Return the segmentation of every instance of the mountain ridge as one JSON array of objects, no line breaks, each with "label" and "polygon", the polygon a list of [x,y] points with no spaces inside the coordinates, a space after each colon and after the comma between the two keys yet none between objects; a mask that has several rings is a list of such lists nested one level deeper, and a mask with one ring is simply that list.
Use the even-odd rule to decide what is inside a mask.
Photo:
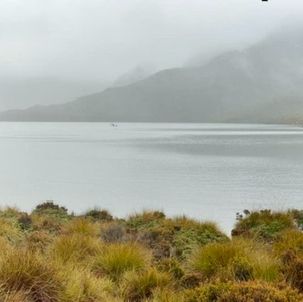
[{"label": "mountain ridge", "polygon": [[0,113],[0,121],[42,121],[109,122],[113,121],[122,122],[218,122],[279,123],[303,123],[303,92],[301,88],[303,83],[303,29],[292,33],[285,33],[274,35],[265,40],[242,51],[229,51],[218,56],[200,66],[192,67],[174,68],[160,71],[129,85],[107,88],[101,92],[81,97],[74,101],[58,105],[36,106],[23,110],[12,110]]}]

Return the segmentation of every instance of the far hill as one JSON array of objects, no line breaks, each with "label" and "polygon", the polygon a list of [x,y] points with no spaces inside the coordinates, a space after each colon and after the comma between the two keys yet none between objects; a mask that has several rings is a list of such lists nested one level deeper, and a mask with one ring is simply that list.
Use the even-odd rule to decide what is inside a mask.
[{"label": "far hill", "polygon": [[97,121],[108,122],[112,121],[131,122],[252,122],[275,123],[303,123],[303,30],[292,30],[273,35],[261,42],[243,51],[228,52],[216,57],[203,66],[171,69],[159,72],[135,83],[126,86],[110,88],[98,93],[82,97],[74,101],[62,105],[38,106],[32,107],[25,110],[14,110],[0,113],[0,120],[5,121],[85,121],[90,122]]}]

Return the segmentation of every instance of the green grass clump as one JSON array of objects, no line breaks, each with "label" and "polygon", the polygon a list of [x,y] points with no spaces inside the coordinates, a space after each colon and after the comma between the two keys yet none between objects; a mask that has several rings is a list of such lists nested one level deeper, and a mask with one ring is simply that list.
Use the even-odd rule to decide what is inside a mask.
[{"label": "green grass clump", "polygon": [[209,243],[216,242],[223,242],[229,240],[219,229],[214,223],[208,222],[201,223],[194,220],[189,219],[185,217],[180,217],[167,222],[172,227],[176,230],[175,231],[173,241],[173,245],[176,249],[176,255],[183,258],[190,254],[192,250],[198,246],[205,245]]},{"label": "green grass clump", "polygon": [[285,253],[285,252],[290,251],[294,252],[295,254],[303,256],[303,235],[302,231],[294,230],[290,230],[283,232],[278,238],[273,247],[276,254],[280,256]]},{"label": "green grass clump", "polygon": [[290,213],[278,212],[273,212],[269,210],[262,210],[258,212],[249,212],[244,218],[240,218],[232,232],[232,236],[242,236],[255,239],[259,239],[268,242],[274,241],[282,232],[288,229],[295,229],[296,227],[295,222],[293,217]]},{"label": "green grass clump", "polygon": [[151,255],[149,251],[142,247],[136,244],[132,243],[126,244],[120,243],[106,245],[102,252],[96,256],[93,266],[94,270],[99,274],[108,276],[115,280],[121,277],[124,272],[133,270],[138,271],[143,269],[149,266],[151,262]]},{"label": "green grass clump", "polygon": [[62,231],[63,233],[68,234],[81,234],[85,236],[98,237],[98,236],[100,232],[100,228],[98,224],[94,223],[89,220],[82,218],[76,218],[70,222],[65,225]]},{"label": "green grass clump", "polygon": [[24,232],[23,234],[22,230],[16,221],[11,219],[0,218],[0,237],[4,238],[13,244],[17,244],[21,242],[22,241],[24,237]]},{"label": "green grass clump", "polygon": [[80,233],[80,234],[67,235],[63,235],[57,238],[54,242],[50,247],[50,253],[51,257],[62,263],[73,263],[79,265],[81,261],[85,264],[89,263],[90,259],[98,255],[102,249],[102,245],[100,240],[84,235]]},{"label": "green grass clump", "polygon": [[122,295],[126,301],[134,302],[138,301],[142,301],[152,296],[154,290],[158,289],[162,289],[166,287],[170,282],[170,278],[169,274],[155,270],[152,268],[145,271],[139,272],[132,271],[128,272],[123,276],[122,291]]},{"label": "green grass clump", "polygon": [[108,279],[103,278],[99,278],[86,269],[78,269],[72,268],[68,269],[64,272],[65,286],[63,301],[83,302],[92,301],[110,301],[112,296],[114,292],[114,284]]},{"label": "green grass clump", "polygon": [[163,212],[159,211],[143,211],[142,213],[138,213],[129,216],[126,222],[128,227],[135,229],[146,228],[148,228],[156,225],[160,222],[165,219],[165,215]]},{"label": "green grass clump", "polygon": [[245,281],[258,279],[270,282],[277,281],[280,277],[278,261],[264,248],[258,244],[251,241],[236,240],[224,243],[215,243],[207,245],[195,251],[189,260],[189,266],[195,271],[201,273],[204,278],[208,280],[213,280],[217,279],[226,280]]}]

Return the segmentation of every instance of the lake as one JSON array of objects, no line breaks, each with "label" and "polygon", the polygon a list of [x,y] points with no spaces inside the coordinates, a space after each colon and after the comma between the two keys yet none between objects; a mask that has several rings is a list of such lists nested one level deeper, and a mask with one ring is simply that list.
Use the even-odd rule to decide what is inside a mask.
[{"label": "lake", "polygon": [[303,208],[303,129],[294,126],[223,124],[131,124],[121,123],[114,127],[108,123],[0,123],[0,194],[1,206],[10,205],[29,211],[38,203],[44,200],[53,200],[78,213],[95,206],[108,209],[115,215],[122,216],[145,209],[163,210],[166,214],[171,216],[184,214],[202,220],[214,220],[226,231],[230,231],[235,220],[236,213],[245,209],[255,209],[270,208],[274,209]]}]

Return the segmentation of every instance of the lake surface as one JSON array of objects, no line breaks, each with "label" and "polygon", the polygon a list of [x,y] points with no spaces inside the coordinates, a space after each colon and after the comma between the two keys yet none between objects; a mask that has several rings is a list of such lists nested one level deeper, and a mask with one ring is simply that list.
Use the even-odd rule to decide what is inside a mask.
[{"label": "lake surface", "polygon": [[14,205],[25,210],[30,210],[38,203],[47,199],[59,202],[77,213],[96,206],[110,210],[114,215],[123,216],[144,209],[155,209],[164,210],[170,216],[183,214],[203,220],[215,220],[225,230],[230,231],[235,220],[236,213],[245,209],[275,208],[273,209],[303,208],[303,129],[297,127],[279,126],[218,124],[119,124],[116,128],[107,123],[0,123],[0,196],[1,206]]}]

